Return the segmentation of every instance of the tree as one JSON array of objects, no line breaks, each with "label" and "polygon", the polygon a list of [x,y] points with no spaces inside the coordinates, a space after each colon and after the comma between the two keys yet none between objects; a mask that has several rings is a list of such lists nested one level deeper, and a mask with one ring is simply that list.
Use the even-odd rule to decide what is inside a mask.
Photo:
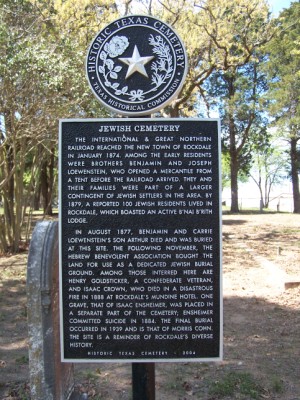
[{"label": "tree", "polygon": [[231,212],[238,212],[238,176],[241,171],[248,173],[251,159],[250,146],[251,136],[261,129],[264,122],[259,113],[259,98],[265,87],[264,77],[259,70],[259,64],[261,57],[260,50],[262,46],[271,39],[273,30],[267,6],[264,2],[258,1],[251,3],[243,1],[235,2],[225,2],[222,16],[217,24],[211,28],[210,34],[216,46],[223,54],[222,62],[209,82],[207,91],[211,99],[215,99],[219,104],[219,111],[222,119],[223,137],[222,143],[224,151],[228,152],[230,159],[231,183]]},{"label": "tree", "polygon": [[[161,111],[161,115],[169,117],[188,116],[197,116],[197,111],[195,105],[197,101],[197,93],[202,84],[214,69],[214,65],[211,61],[212,48],[210,39],[197,23],[201,20],[202,16],[200,17],[194,5],[194,0],[179,0],[175,2],[171,0],[154,1],[148,0],[133,1],[128,1],[129,5],[127,9],[128,14],[135,13],[136,6],[141,12],[146,13],[160,19],[174,28],[178,33],[184,44],[187,51],[189,68],[184,87],[180,94],[171,104]],[[194,17],[197,13],[197,18]]]},{"label": "tree", "polygon": [[269,59],[266,65],[270,80],[270,89],[268,93],[269,105],[269,112],[274,119],[274,123],[281,132],[282,136],[288,140],[290,148],[290,166],[293,191],[294,213],[300,213],[299,171],[299,155],[300,125],[300,44],[299,36],[300,34],[300,3],[292,3],[290,8],[283,11],[277,20],[278,34],[269,44],[267,48],[269,55]]},{"label": "tree", "polygon": [[[263,128],[264,122],[259,111],[259,98],[265,87],[264,77],[258,68],[262,58],[261,47],[271,39],[273,32],[273,26],[266,3],[262,1],[250,2],[241,1],[237,2],[225,1],[222,17],[220,17],[220,21],[211,28],[210,35],[219,51],[223,54],[223,58],[216,72],[207,85],[207,103],[219,104],[218,108],[222,119],[223,150],[229,153],[230,160],[231,182],[231,212],[238,212],[238,179],[240,171],[247,174],[249,172],[251,157],[250,147],[251,137]],[[215,16],[213,12],[211,19],[215,22]]]},{"label": "tree", "polygon": [[[134,2],[130,0],[115,1],[107,0],[0,0],[0,116],[4,118],[5,130],[0,131],[0,195],[4,210],[1,216],[0,233],[1,250],[18,250],[27,205],[33,208],[42,197],[44,213],[51,213],[57,166],[57,143],[58,119],[69,117],[102,117],[111,115],[94,99],[86,82],[84,65],[87,48],[95,34],[104,26],[119,16],[121,12],[129,13]],[[187,47],[190,69],[183,89],[178,98],[162,112],[171,116],[186,115],[197,115],[198,110],[195,106],[200,96],[207,101],[204,83],[217,71],[221,71],[229,83],[230,76],[241,82],[242,70],[250,62],[255,63],[257,50],[270,36],[271,26],[264,0],[257,0],[250,4],[248,0],[200,0],[196,2],[192,0],[163,0],[158,2],[141,0],[147,10],[176,28]],[[246,151],[238,160],[241,171],[247,163]]]},{"label": "tree", "polygon": [[[262,141],[257,142],[252,149],[254,162],[253,167],[250,172],[251,177],[258,187],[260,195],[260,209],[268,208],[270,199],[271,190],[274,185],[279,183],[286,177],[287,165],[287,158],[285,149],[282,148],[282,143],[276,144],[277,139],[275,135],[266,134],[262,139]],[[272,144],[270,141],[273,139]]]},{"label": "tree", "polygon": [[256,129],[261,129],[262,121],[258,116],[258,100],[263,86],[262,75],[259,71],[258,66],[261,58],[260,51],[263,45],[269,41],[273,34],[273,26],[267,4],[264,0],[257,0],[253,3],[246,0],[205,0],[193,2],[185,1],[179,1],[176,6],[171,7],[170,1],[165,0],[159,3],[163,6],[164,19],[175,26],[186,44],[190,67],[184,88],[179,96],[167,111],[171,116],[186,115],[192,110],[197,111],[195,104],[200,95],[209,108],[214,106],[214,99],[219,103],[222,116],[223,144],[223,150],[227,152],[230,158],[232,204],[231,211],[238,212],[238,173],[249,169],[250,154],[249,149],[250,138]]},{"label": "tree", "polygon": [[0,195],[3,205],[0,228],[0,250],[18,252],[27,206],[31,206],[40,193],[42,194],[44,212],[51,215],[57,158],[58,118],[73,116],[99,116],[99,108],[92,96],[88,96],[88,88],[84,74],[85,47],[79,48],[76,40],[78,36],[61,35],[57,11],[54,6],[54,1],[47,2],[43,0],[24,0],[17,2],[13,0],[0,0],[0,49],[1,53],[0,64],[0,115],[4,118],[5,134],[1,131],[0,144]]},{"label": "tree", "polygon": [[[24,218],[24,211],[27,205],[24,200],[25,186],[24,175],[27,167],[28,155],[32,149],[35,149],[37,144],[42,142],[41,138],[44,132],[40,124],[41,118],[40,109],[45,100],[44,96],[46,87],[54,83],[52,79],[48,80],[49,76],[39,77],[46,69],[47,59],[43,64],[41,55],[48,52],[43,39],[37,37],[36,25],[40,22],[30,3],[26,1],[19,2],[7,1],[1,3],[0,14],[1,22],[0,45],[1,50],[0,71],[0,114],[4,117],[5,132],[0,145],[1,178],[0,183],[0,193],[3,203],[3,215],[1,215],[1,249],[6,252],[9,248],[13,251],[18,251],[21,235],[21,231]],[[36,128],[36,134],[32,136],[32,130]],[[42,81],[42,85],[38,86],[38,81]]]},{"label": "tree", "polygon": [[238,181],[242,178],[249,176],[252,163],[252,149],[254,144],[260,142],[266,133],[266,127],[267,121],[263,114],[263,110],[260,107],[259,100],[266,87],[265,76],[258,70],[258,61],[248,62],[245,66],[240,66],[223,71],[216,71],[207,82],[207,94],[208,98],[207,103],[212,107],[217,107],[222,121],[222,152],[227,155],[230,165],[231,207],[231,212],[238,212]]}]

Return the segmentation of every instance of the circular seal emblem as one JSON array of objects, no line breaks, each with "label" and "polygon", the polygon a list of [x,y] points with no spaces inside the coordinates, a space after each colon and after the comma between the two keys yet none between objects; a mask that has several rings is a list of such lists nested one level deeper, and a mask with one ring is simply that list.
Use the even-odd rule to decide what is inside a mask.
[{"label": "circular seal emblem", "polygon": [[100,102],[112,111],[127,116],[150,114],[161,109],[171,102],[177,96],[183,85],[187,70],[187,60],[185,48],[181,40],[171,27],[158,19],[148,16],[133,15],[121,18],[111,23],[97,34],[90,46],[86,61],[86,73],[91,88],[94,94]]}]

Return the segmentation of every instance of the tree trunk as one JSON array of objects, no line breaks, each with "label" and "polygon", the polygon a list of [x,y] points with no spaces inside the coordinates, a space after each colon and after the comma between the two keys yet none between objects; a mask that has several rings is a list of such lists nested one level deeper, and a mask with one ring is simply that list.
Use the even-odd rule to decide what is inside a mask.
[{"label": "tree trunk", "polygon": [[238,173],[239,169],[238,154],[236,143],[236,130],[234,116],[234,112],[230,101],[234,98],[235,93],[234,78],[230,75],[224,77],[228,88],[228,118],[229,140],[229,148],[230,162],[231,196],[231,212],[235,213],[239,212],[238,199]]},{"label": "tree trunk", "polygon": [[40,209],[40,202],[41,190],[41,186],[40,182],[38,183],[33,195],[33,208],[36,212],[37,211]]},{"label": "tree trunk", "polygon": [[298,139],[296,137],[292,137],[290,144],[291,146],[290,150],[291,162],[291,167],[292,185],[293,191],[294,213],[300,213],[300,197],[299,186],[298,165],[297,143]]},{"label": "tree trunk", "polygon": [[235,155],[231,154],[231,165],[230,163],[231,169],[231,212],[235,213],[239,213],[238,198],[238,164],[236,154]]},{"label": "tree trunk", "polygon": [[43,210],[45,215],[47,215],[47,210],[49,201],[48,196],[48,184],[47,165],[47,161],[43,161],[41,167],[40,178],[41,190],[43,202]]},{"label": "tree trunk", "polygon": [[170,117],[173,118],[178,118],[179,116],[179,103],[173,103],[171,108],[170,106]]},{"label": "tree trunk", "polygon": [[48,200],[47,215],[53,216],[53,206],[52,208],[53,197],[54,177],[55,160],[54,149],[52,149],[50,158],[49,171],[49,191]]},{"label": "tree trunk", "polygon": [[8,144],[6,151],[7,156],[6,159],[6,163],[7,175],[10,176],[10,177],[6,185],[5,193],[6,193],[5,199],[4,205],[5,203],[5,211],[8,225],[12,228],[14,223],[14,214],[13,210],[14,196],[14,174],[11,174],[11,172],[14,168],[14,155],[13,148],[9,145]]},{"label": "tree trunk", "polygon": [[8,252],[9,248],[6,235],[6,226],[5,219],[3,215],[0,215],[0,250],[4,253]]},{"label": "tree trunk", "polygon": [[[22,234],[23,216],[23,206],[26,207],[26,204],[23,204],[24,198],[24,184],[23,180],[24,176],[24,159],[23,155],[19,155],[19,167],[15,174],[15,192],[14,201],[15,223],[13,248],[14,254],[19,252],[21,238]],[[22,152],[22,150],[19,151]]]},{"label": "tree trunk", "polygon": [[14,168],[14,155],[12,146],[8,145],[6,147],[6,158],[5,162],[6,176],[9,177],[3,189],[3,202],[5,225],[4,223],[5,228],[5,232],[9,247],[13,246],[13,240],[15,228],[14,207],[14,189],[15,181],[13,172]]},{"label": "tree trunk", "polygon": [[[43,210],[45,215],[49,215],[50,217],[53,213],[52,206],[52,195],[54,180],[54,152],[52,152],[50,156],[50,161],[46,160],[42,163],[40,177],[41,191],[43,199]],[[48,164],[49,161],[49,166]]]},{"label": "tree trunk", "polygon": [[[236,140],[235,129],[234,118],[230,110],[229,112],[230,113],[229,118],[229,134],[230,142],[229,146],[230,150],[230,161],[231,183],[231,212],[235,213],[239,212],[238,199],[238,174],[239,168],[238,157],[238,153],[236,147]],[[230,96],[234,95],[233,85],[230,90]]]}]

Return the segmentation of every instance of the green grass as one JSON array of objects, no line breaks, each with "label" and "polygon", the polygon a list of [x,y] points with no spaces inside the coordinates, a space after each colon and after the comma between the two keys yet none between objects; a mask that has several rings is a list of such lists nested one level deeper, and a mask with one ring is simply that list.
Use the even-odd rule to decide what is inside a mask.
[{"label": "green grass", "polygon": [[272,377],[271,380],[271,387],[274,393],[275,393],[279,394],[284,392],[284,386],[282,380],[277,377]]},{"label": "green grass", "polygon": [[16,363],[20,365],[24,365],[28,364],[29,360],[28,356],[26,356],[24,355],[20,357],[15,360]]},{"label": "green grass", "polygon": [[210,395],[214,395],[220,397],[233,396],[236,394],[240,394],[250,396],[251,399],[259,399],[260,394],[261,390],[253,377],[248,373],[234,372],[230,372],[221,380],[212,383],[209,391]]}]

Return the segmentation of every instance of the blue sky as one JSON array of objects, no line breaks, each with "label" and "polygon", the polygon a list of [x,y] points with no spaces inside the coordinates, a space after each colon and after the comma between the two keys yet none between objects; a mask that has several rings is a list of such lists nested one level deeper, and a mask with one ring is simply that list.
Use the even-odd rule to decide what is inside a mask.
[{"label": "blue sky", "polygon": [[279,16],[278,15],[282,9],[286,8],[290,8],[289,7],[291,3],[291,0],[268,0],[268,1],[273,12],[275,16]]}]

